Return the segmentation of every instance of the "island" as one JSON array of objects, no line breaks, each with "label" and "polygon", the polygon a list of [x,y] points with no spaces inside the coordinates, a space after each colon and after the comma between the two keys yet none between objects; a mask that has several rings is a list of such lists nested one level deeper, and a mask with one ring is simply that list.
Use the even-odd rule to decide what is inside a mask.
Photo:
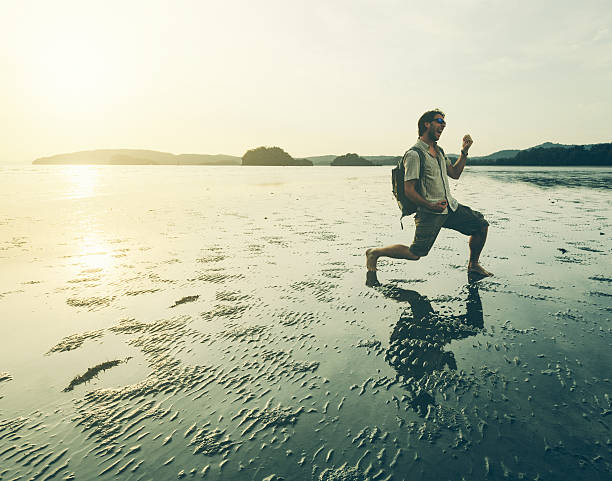
[{"label": "island", "polygon": [[240,157],[220,154],[216,155],[202,154],[175,154],[150,150],[128,149],[99,149],[59,154],[34,160],[32,164],[48,164],[57,165],[62,164],[85,165],[240,165]]},{"label": "island", "polygon": [[375,165],[371,161],[364,158],[355,153],[349,153],[337,157],[331,162],[330,166],[371,166]]},{"label": "island", "polygon": [[249,166],[257,165],[260,166],[312,166],[313,164],[309,159],[295,159],[292,157],[280,147],[266,147],[262,146],[257,148],[249,150],[242,156],[242,165]]}]

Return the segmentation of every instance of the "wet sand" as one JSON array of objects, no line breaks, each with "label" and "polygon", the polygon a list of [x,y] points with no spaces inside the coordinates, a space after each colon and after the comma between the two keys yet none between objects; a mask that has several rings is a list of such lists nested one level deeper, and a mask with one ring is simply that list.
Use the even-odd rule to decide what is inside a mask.
[{"label": "wet sand", "polygon": [[471,168],[452,186],[456,199],[482,212],[492,225],[481,263],[496,276],[474,283],[467,282],[467,239],[456,232],[443,231],[429,256],[417,262],[379,259],[378,287],[366,287],[365,250],[371,246],[410,242],[414,228],[409,218],[401,231],[398,210],[390,191],[390,168],[142,167],[4,167],[0,179],[0,308],[2,336],[0,355],[0,479],[78,479],[345,480],[517,479],[608,480],[612,474],[611,328],[612,304],[611,234],[612,170]]}]

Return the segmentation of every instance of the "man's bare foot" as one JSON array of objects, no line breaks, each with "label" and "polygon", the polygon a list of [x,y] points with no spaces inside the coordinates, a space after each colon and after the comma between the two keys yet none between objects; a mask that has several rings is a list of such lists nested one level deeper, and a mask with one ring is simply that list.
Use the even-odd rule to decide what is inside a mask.
[{"label": "man's bare foot", "polygon": [[372,252],[375,250],[370,248],[366,250],[366,266],[368,271],[376,271],[377,269],[377,256]]},{"label": "man's bare foot", "polygon": [[371,287],[377,287],[381,285],[377,278],[377,272],[375,271],[367,271],[366,276],[366,286]]},{"label": "man's bare foot", "polygon": [[468,274],[475,274],[484,277],[490,277],[494,274],[490,272],[485,269],[478,263],[474,264],[469,264],[468,267]]}]

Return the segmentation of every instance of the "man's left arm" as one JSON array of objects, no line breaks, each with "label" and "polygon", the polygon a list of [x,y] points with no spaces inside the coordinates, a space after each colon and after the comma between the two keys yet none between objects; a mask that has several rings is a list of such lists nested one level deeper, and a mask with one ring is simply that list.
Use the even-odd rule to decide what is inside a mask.
[{"label": "man's left arm", "polygon": [[466,164],[469,149],[473,143],[473,141],[470,135],[466,134],[463,138],[463,142],[460,156],[454,164],[447,162],[447,170],[448,176],[454,179],[458,179],[461,175]]}]

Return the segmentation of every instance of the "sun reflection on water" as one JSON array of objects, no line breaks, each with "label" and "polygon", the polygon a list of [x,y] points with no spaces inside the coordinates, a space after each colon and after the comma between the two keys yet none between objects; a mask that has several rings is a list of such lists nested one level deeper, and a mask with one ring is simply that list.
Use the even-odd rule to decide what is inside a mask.
[{"label": "sun reflection on water", "polygon": [[70,259],[70,269],[72,278],[77,280],[72,282],[97,281],[103,276],[105,277],[112,269],[116,262],[111,245],[102,238],[99,232],[91,231],[93,232],[86,232],[74,238],[72,253],[68,256]]},{"label": "sun reflection on water", "polygon": [[109,270],[115,263],[115,250],[109,241],[105,213],[100,211],[100,196],[104,196],[105,183],[104,179],[106,171],[102,166],[82,165],[69,165],[63,167],[61,173],[63,183],[61,187],[63,200],[70,201],[65,206],[70,220],[62,227],[67,240],[68,250],[67,257],[72,259],[71,264],[74,270],[73,274],[80,278],[90,274]]},{"label": "sun reflection on water", "polygon": [[65,197],[69,199],[77,199],[90,197],[94,195],[97,189],[100,179],[100,170],[97,166],[83,165],[72,165],[64,167],[64,175],[67,182]]}]

